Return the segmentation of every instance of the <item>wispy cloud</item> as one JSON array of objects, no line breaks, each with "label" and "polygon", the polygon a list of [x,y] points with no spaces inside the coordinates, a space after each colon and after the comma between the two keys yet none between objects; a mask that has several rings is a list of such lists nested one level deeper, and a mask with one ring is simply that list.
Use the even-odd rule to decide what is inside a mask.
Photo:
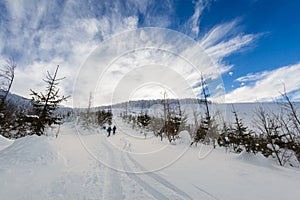
[{"label": "wispy cloud", "polygon": [[236,81],[241,82],[251,82],[260,80],[270,75],[271,72],[272,74],[272,71],[262,71],[264,72],[254,73],[250,73],[245,76],[240,77],[236,79]]},{"label": "wispy cloud", "polygon": [[207,48],[206,49],[207,53],[215,59],[219,60],[232,54],[243,49],[243,47],[247,46],[253,42],[257,37],[257,35],[252,34],[248,34],[246,35],[239,35],[229,39],[226,42],[226,40],[214,45]]},{"label": "wispy cloud", "polygon": [[271,101],[277,98],[280,98],[280,92],[283,92],[284,86],[287,93],[293,93],[299,91],[300,85],[300,63],[296,63],[298,64],[288,66],[284,66],[272,71],[265,71],[261,73],[253,74],[243,77],[239,78],[238,81],[254,81],[254,84],[250,86],[247,84],[234,90],[226,95],[226,102],[243,102],[266,101]]},{"label": "wispy cloud", "polygon": [[[57,64],[61,65],[61,75],[68,77],[61,86],[64,92],[71,93],[81,67],[93,51],[101,44],[113,36],[123,32],[145,26],[168,27],[177,23],[173,18],[174,14],[174,1],[168,0],[158,4],[157,1],[139,0],[119,0],[113,1],[107,0],[99,1],[64,1],[32,0],[24,1],[20,0],[10,1],[2,1],[4,5],[1,17],[5,17],[9,20],[2,20],[0,35],[0,57],[15,56],[18,64],[15,81],[13,85],[12,92],[28,97],[29,89],[44,90],[41,81],[47,70],[51,71]],[[239,25],[242,21],[238,18],[230,22],[217,25],[203,37],[199,39],[201,19],[203,12],[209,5],[211,1],[207,0],[199,0],[194,3],[194,8],[189,19],[183,25],[184,32],[196,39],[213,61],[219,71],[212,72],[215,68],[203,69],[203,73],[218,75],[228,72],[234,66],[222,64],[223,59],[228,56],[241,50],[245,47],[250,45],[260,36],[255,34],[246,34],[240,31]],[[189,81],[194,84],[200,77],[193,75],[193,69],[184,68],[185,64],[160,52],[155,52],[149,57],[148,52],[137,53],[133,57],[122,60],[114,69],[112,74],[123,75],[133,66],[140,66],[146,61],[158,64],[163,63],[172,66]],[[189,50],[183,48],[181,53],[189,57],[198,53],[192,52],[194,47],[190,46]],[[127,39],[117,44],[112,44],[114,48],[112,51],[117,51],[120,46],[126,45]],[[171,44],[180,47],[180,40],[162,43],[166,46]],[[199,63],[205,66],[212,61],[203,60],[199,57]],[[147,40],[147,34],[145,34],[144,44],[150,45]],[[157,41],[161,42],[164,37],[157,37]],[[129,66],[125,71],[124,66]]]},{"label": "wispy cloud", "polygon": [[[69,1],[65,2],[44,0],[37,2],[33,0],[27,1],[6,1],[3,12],[7,12],[9,20],[5,21],[1,26],[0,34],[0,52],[3,57],[15,56],[18,65],[16,73],[16,78],[13,85],[12,91],[18,94],[28,97],[30,88],[38,90],[42,90],[41,81],[47,70],[50,70],[58,64],[62,66],[60,73],[68,77],[63,86],[70,94],[73,83],[76,78],[78,70],[92,51],[104,40],[119,32],[138,28],[138,19],[137,15],[127,15],[123,12],[142,13],[145,11],[144,4],[139,4],[135,5],[136,1],[126,1],[126,5],[123,5],[122,1],[112,3],[111,1],[104,1],[100,4],[95,1],[90,1],[83,4],[79,2]],[[8,31],[4,30],[2,27],[6,27]],[[127,6],[127,9],[122,8]]]},{"label": "wispy cloud", "polygon": [[204,10],[208,8],[212,1],[213,0],[196,0],[194,1],[193,2],[193,7],[194,7],[193,11],[188,19],[180,25],[179,30],[181,32],[196,40],[198,40],[200,35],[201,27],[200,25],[202,17]]},{"label": "wispy cloud", "polygon": [[[118,102],[128,100],[130,92],[136,88],[147,83],[155,83],[163,87],[170,88],[170,91],[176,91],[177,97],[183,98],[186,97],[195,97],[196,92],[190,87],[198,81],[200,75],[198,70],[189,62],[197,63],[201,62],[199,66],[203,72],[207,71],[212,67],[207,57],[199,47],[195,42],[179,33],[174,31],[163,29],[151,29],[147,28],[137,30],[134,32],[128,32],[104,42],[94,54],[88,60],[83,71],[78,78],[78,86],[76,86],[76,105],[80,105],[80,102],[87,102],[88,92],[93,91],[98,102],[108,104],[112,100],[112,96],[118,95],[114,100]],[[145,98],[163,98],[159,91],[154,92],[145,86],[138,94]],[[191,50],[194,44],[198,49]]]},{"label": "wispy cloud", "polygon": [[236,28],[237,27],[239,22],[240,22],[240,19],[236,19],[230,22],[217,25],[210,30],[200,41],[201,46],[206,49],[216,45],[221,42],[225,39],[227,40],[227,38],[231,37],[235,34],[237,33]]},{"label": "wispy cloud", "polygon": [[208,6],[209,2],[208,0],[198,0],[195,4],[195,8],[194,13],[191,17],[187,23],[190,24],[190,28],[193,34],[197,37],[198,37],[200,30],[200,18],[202,13],[204,9]]},{"label": "wispy cloud", "polygon": [[246,34],[240,31],[240,27],[241,19],[236,19],[231,22],[220,24],[211,29],[198,43],[204,48],[206,52],[218,66],[221,74],[227,72],[235,66],[231,65],[223,65],[223,59],[232,54],[241,51],[246,47],[248,47],[256,41],[262,34]]}]

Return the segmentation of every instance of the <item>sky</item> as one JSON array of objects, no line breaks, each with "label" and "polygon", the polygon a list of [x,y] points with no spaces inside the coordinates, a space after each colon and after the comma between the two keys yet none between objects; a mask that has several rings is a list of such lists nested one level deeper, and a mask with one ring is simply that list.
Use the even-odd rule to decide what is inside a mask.
[{"label": "sky", "polygon": [[[143,73],[166,73],[160,69],[165,69],[179,80],[177,84],[166,78],[161,78],[161,82],[175,87],[182,92],[189,85],[189,91],[199,92],[199,87],[194,87],[199,83],[200,73],[196,70],[205,71],[208,67],[193,68],[193,64],[202,63],[201,66],[210,66],[219,73],[213,79],[213,73],[203,72],[212,81],[208,81],[211,92],[220,95],[218,88],[222,88],[225,102],[243,102],[272,101],[280,99],[280,94],[284,89],[293,101],[300,101],[300,1],[296,0],[175,0],[93,0],[78,1],[49,0],[0,0],[0,63],[2,67],[8,57],[13,57],[17,64],[14,81],[11,92],[30,98],[30,90],[43,91],[45,86],[42,80],[48,71],[53,72],[56,66],[60,65],[59,75],[67,78],[60,83],[60,92],[74,97],[66,104],[70,105],[87,104],[89,92],[94,91],[94,101],[106,103],[102,97],[110,98],[123,95],[132,98],[146,97],[148,93],[155,94],[153,88],[163,87],[155,75],[148,75],[149,82],[142,81],[128,82],[130,76],[139,76]],[[135,92],[129,91],[126,95],[121,92],[117,93],[125,85],[135,84],[133,88]],[[110,42],[109,50],[117,53],[104,57],[105,46]],[[127,46],[130,41],[143,49],[133,51]],[[162,29],[163,33],[159,31],[154,33],[149,27]],[[125,35],[132,37],[132,31],[137,40],[121,37]],[[101,76],[92,72],[107,73],[109,75]],[[105,62],[108,57],[107,63],[112,62],[107,70],[107,64],[103,68]],[[87,88],[89,82],[93,82],[94,88]],[[146,87],[142,94],[139,84]],[[153,96],[163,95],[161,91]],[[174,96],[179,96],[184,93],[180,92]],[[145,27],[148,31],[139,31]],[[156,47],[155,51],[147,47]],[[147,66],[155,71],[148,71]],[[175,57],[170,50],[176,52]],[[172,37],[163,34],[170,33]],[[104,84],[108,88],[101,88]],[[197,61],[196,55],[200,56]],[[144,71],[139,70],[141,66]],[[185,80],[187,85],[183,84]]]}]

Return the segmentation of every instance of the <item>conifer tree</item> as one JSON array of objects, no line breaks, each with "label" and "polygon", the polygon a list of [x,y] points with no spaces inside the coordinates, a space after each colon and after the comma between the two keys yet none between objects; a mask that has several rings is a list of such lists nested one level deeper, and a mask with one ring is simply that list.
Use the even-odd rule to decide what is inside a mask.
[{"label": "conifer tree", "polygon": [[66,100],[69,97],[61,96],[59,94],[59,90],[57,87],[61,80],[65,79],[63,78],[58,78],[57,75],[59,67],[59,65],[58,65],[53,75],[51,75],[48,71],[47,74],[46,79],[42,80],[47,84],[46,89],[44,93],[40,92],[40,93],[31,90],[32,102],[34,108],[34,112],[37,116],[32,125],[33,130],[35,134],[39,135],[43,135],[44,134],[44,130],[46,126],[50,126],[53,124],[60,124],[62,118],[55,116],[54,112],[58,107],[61,102]]},{"label": "conifer tree", "polygon": [[146,112],[145,114],[141,113],[137,118],[137,120],[139,124],[142,128],[146,128],[150,123],[151,122],[151,118]]},{"label": "conifer tree", "polygon": [[251,140],[250,139],[250,135],[251,131],[248,131],[248,127],[244,126],[244,125],[241,119],[239,118],[237,113],[234,107],[233,108],[233,112],[235,119],[233,129],[232,127],[233,138],[230,138],[233,145],[234,151],[239,153],[240,152],[243,150],[243,146],[247,152],[249,152],[251,151],[251,147],[252,145],[250,144]]}]

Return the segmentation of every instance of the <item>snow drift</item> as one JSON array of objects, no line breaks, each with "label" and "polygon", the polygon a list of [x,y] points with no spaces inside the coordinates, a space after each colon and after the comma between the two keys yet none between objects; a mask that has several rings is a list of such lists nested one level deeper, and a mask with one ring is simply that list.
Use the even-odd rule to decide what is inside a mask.
[{"label": "snow drift", "polygon": [[7,147],[13,143],[13,140],[8,139],[0,135],[0,151]]}]

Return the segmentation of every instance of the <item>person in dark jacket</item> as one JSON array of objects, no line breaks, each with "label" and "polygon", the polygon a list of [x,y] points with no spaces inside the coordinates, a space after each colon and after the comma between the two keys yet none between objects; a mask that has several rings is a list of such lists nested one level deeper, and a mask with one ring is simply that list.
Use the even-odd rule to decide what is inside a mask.
[{"label": "person in dark jacket", "polygon": [[112,130],[111,126],[110,125],[107,129],[107,133],[108,133],[107,137],[109,137]]},{"label": "person in dark jacket", "polygon": [[117,128],[115,127],[117,126],[113,126],[113,135],[115,135],[116,131]]}]

